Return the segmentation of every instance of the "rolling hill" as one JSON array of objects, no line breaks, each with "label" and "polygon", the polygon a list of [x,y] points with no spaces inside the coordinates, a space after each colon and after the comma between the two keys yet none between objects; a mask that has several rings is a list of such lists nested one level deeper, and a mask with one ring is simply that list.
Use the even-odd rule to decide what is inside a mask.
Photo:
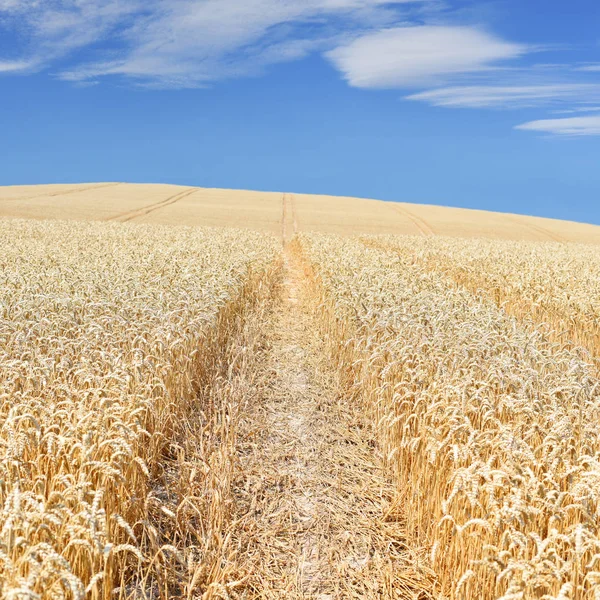
[{"label": "rolling hill", "polygon": [[600,227],[582,223],[485,211],[333,196],[200,188],[158,184],[133,184],[112,182],[66,185],[0,186],[0,216],[42,219],[61,219],[151,223],[171,225],[231,226],[288,235],[295,231],[314,231],[339,234],[384,234],[441,235],[454,237],[567,242],[600,243]]}]

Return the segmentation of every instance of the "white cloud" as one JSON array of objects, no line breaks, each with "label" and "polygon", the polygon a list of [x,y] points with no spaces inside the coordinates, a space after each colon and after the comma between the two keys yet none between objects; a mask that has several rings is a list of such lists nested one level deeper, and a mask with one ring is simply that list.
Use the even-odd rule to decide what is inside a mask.
[{"label": "white cloud", "polygon": [[35,0],[0,0],[0,12],[6,12],[4,13],[14,12],[18,12],[30,9],[35,7],[39,3]]},{"label": "white cloud", "polygon": [[[579,68],[573,65],[559,64],[538,64],[526,66],[514,61],[527,53],[543,51],[543,48],[506,41],[475,27],[412,25],[408,24],[402,27],[386,28],[360,36],[325,54],[341,72],[350,85],[361,88],[421,89],[405,97],[439,107],[482,109],[496,108],[513,109],[540,107],[568,108],[573,113],[594,112],[594,106],[600,103],[600,85],[581,75],[575,79],[574,71],[600,71],[600,65],[588,64]],[[590,135],[593,130],[595,116],[569,121],[548,120],[535,122],[536,127],[548,126],[565,128],[561,133],[573,135]],[[533,129],[533,125],[521,127]]]},{"label": "white cloud", "polygon": [[127,25],[129,21],[144,5],[142,0],[0,0],[0,36],[3,26],[20,34],[14,39],[23,40],[20,49],[21,57],[13,62],[28,64],[30,68],[39,70],[74,51],[95,43],[107,37],[118,27]]},{"label": "white cloud", "polygon": [[[352,86],[364,88],[408,88],[415,92],[407,97],[437,106],[480,108],[516,108],[538,106],[569,109],[574,115],[600,105],[600,85],[587,81],[600,66],[592,63],[576,65],[540,65],[518,69],[513,61],[538,48],[507,41],[476,27],[441,25],[417,25],[409,20],[410,10],[425,6],[433,7],[428,17],[444,15],[436,9],[440,0],[0,0],[0,36],[6,30],[17,35],[11,36],[11,56],[0,56],[0,75],[20,74],[59,66],[58,77],[83,84],[93,84],[103,77],[123,77],[149,87],[200,87],[222,79],[257,74],[270,65],[295,60],[317,51],[324,54]],[[558,126],[590,132],[589,117],[585,116],[587,125],[567,119],[551,119],[522,125],[522,130],[559,122]]]},{"label": "white cloud", "polygon": [[456,26],[408,26],[391,28],[364,35],[325,54],[342,73],[350,85],[363,88],[398,88],[430,85],[456,75],[479,72],[492,68],[499,61],[518,57],[528,51],[527,46],[504,41],[477,28]]},{"label": "white cloud", "polygon": [[0,60],[0,74],[5,73],[15,73],[24,72],[29,70],[35,67],[35,63],[31,61],[22,60],[10,61],[4,61]]},{"label": "white cloud", "polygon": [[456,86],[430,90],[410,95],[407,99],[424,101],[435,106],[470,108],[519,108],[532,107],[559,102],[577,102],[584,98],[590,101],[600,101],[600,84],[574,84],[553,84],[502,86],[483,85],[475,86]]},{"label": "white cloud", "polygon": [[63,72],[64,79],[83,81],[107,75],[121,75],[166,85],[195,86],[226,77],[253,73],[268,64],[298,58],[309,52],[331,46],[340,35],[370,27],[385,26],[398,19],[397,6],[429,0],[0,0],[0,14],[12,16],[11,22],[29,36],[30,44],[24,55],[26,60],[35,59],[47,65],[77,49],[89,47],[98,42],[108,41],[111,47],[82,63],[77,62]]},{"label": "white cloud", "polygon": [[578,71],[589,72],[600,72],[600,64],[586,64],[588,65],[584,65],[577,68]]},{"label": "white cloud", "polygon": [[589,106],[583,106],[575,108],[570,109],[558,110],[550,111],[554,114],[574,114],[583,113],[596,112],[600,112],[600,106],[595,106],[591,105]]},{"label": "white cloud", "polygon": [[600,135],[600,115],[595,116],[590,116],[576,117],[557,119],[548,119],[533,121],[516,126],[516,129],[541,132],[567,136],[581,136]]}]

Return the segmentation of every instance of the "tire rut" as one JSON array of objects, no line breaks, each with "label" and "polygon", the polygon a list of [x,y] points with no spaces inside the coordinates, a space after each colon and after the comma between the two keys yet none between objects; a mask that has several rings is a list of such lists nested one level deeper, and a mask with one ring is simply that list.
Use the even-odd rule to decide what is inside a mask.
[{"label": "tire rut", "polygon": [[160,201],[135,210],[125,212],[121,214],[106,219],[106,221],[115,221],[124,223],[140,217],[145,216],[155,211],[171,205],[189,196],[198,190],[198,188],[193,187]]},{"label": "tire rut", "polygon": [[282,218],[281,223],[282,239],[284,244],[290,241],[290,240],[298,231],[298,226],[296,214],[296,208],[295,199],[292,194],[284,193],[282,196]]},{"label": "tire rut", "polygon": [[397,212],[406,217],[414,224],[422,235],[426,236],[430,236],[435,235],[435,232],[429,225],[425,220],[415,215],[407,209],[397,205],[393,205]]},{"label": "tire rut", "polygon": [[529,222],[525,220],[521,219],[508,215],[509,220],[520,225],[522,225],[539,235],[547,237],[549,241],[564,243],[565,241],[562,237],[557,234],[555,234],[543,227]]}]

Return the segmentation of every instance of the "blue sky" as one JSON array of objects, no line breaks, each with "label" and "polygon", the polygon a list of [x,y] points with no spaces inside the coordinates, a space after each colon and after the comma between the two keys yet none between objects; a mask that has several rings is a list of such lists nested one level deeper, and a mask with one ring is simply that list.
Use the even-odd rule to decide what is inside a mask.
[{"label": "blue sky", "polygon": [[346,195],[517,212],[600,223],[600,11],[595,0],[425,0],[386,2],[379,0],[0,0],[0,184],[100,181],[130,181]]}]

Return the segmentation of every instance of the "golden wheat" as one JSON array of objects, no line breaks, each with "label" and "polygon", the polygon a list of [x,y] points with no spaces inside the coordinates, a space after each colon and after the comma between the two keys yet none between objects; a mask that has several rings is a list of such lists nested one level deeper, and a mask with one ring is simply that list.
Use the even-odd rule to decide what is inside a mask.
[{"label": "golden wheat", "polygon": [[[302,235],[299,242],[321,303],[322,325],[349,391],[362,400],[379,424],[382,447],[405,495],[407,517],[414,535],[431,544],[431,560],[444,596],[457,599],[600,598],[600,430],[600,383],[585,351],[548,342],[546,332],[524,326],[486,296],[480,299],[442,272],[434,272],[414,249],[430,242],[408,243],[402,252],[390,253],[352,241],[316,235]],[[566,250],[560,258],[546,256],[555,246],[539,248],[546,261],[567,274],[577,253]],[[495,252],[495,261],[508,260],[507,272],[514,266],[517,254],[504,257],[502,245]],[[539,279],[545,267],[539,263],[523,265]],[[551,302],[558,302],[561,295],[542,278]],[[588,281],[584,276],[573,288],[593,282],[591,273]],[[440,255],[449,242],[440,242]]]},{"label": "golden wheat", "polygon": [[[253,530],[252,498],[247,514],[241,508],[237,421],[248,402],[265,400],[267,381],[259,349],[270,304],[278,295],[282,264],[280,243],[272,237],[253,232],[105,223],[0,221],[0,429],[0,597],[13,599],[218,598],[254,594],[243,555]],[[409,535],[430,549],[430,565],[418,565],[423,573],[436,572],[439,598],[499,600],[600,599],[600,379],[596,359],[600,354],[600,258],[593,246],[385,236],[350,239],[304,233],[289,245],[305,269],[317,318],[345,394],[362,404],[376,425],[379,444],[404,504]],[[285,238],[296,230],[294,203],[286,199]],[[256,445],[253,432],[242,447]]]},{"label": "golden wheat", "polygon": [[[177,594],[191,597],[197,587],[217,580],[227,555],[219,528],[223,517],[218,482],[228,475],[218,471],[228,460],[212,461],[202,447],[212,423],[214,392],[206,388],[221,367],[231,331],[276,268],[278,246],[274,238],[244,231],[52,222],[0,221],[1,258],[0,291],[0,597],[27,598],[173,597],[172,578],[179,578]],[[218,432],[221,455],[227,451],[226,428]],[[193,468],[189,461],[190,436],[197,440]],[[217,544],[226,556],[208,557]],[[214,486],[198,483],[213,478]]]},{"label": "golden wheat", "polygon": [[600,255],[594,245],[497,241],[481,239],[463,240],[442,237],[426,238],[387,236],[366,236],[362,239],[365,244],[400,253],[408,260],[419,262],[433,272],[443,274],[478,295],[488,295],[499,305],[522,320],[550,326],[549,333],[555,340],[584,346],[595,356],[600,356],[600,280],[597,275],[600,269]]}]

